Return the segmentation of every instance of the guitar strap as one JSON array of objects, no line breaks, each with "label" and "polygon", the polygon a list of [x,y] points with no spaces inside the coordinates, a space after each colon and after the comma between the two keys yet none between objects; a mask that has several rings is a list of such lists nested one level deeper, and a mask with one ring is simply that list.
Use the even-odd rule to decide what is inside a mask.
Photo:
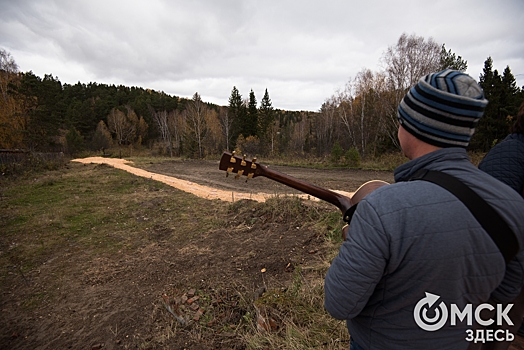
[{"label": "guitar strap", "polygon": [[422,180],[434,183],[442,187],[450,192],[463,202],[495,243],[503,255],[507,265],[520,250],[517,238],[506,222],[486,201],[470,188],[458,179],[450,175],[443,172],[425,169],[421,169],[412,176],[409,181],[418,180]]},{"label": "guitar strap", "polygon": [[347,223],[345,224],[349,224],[352,218],[357,207],[359,202],[356,203],[347,209],[343,216],[343,221]]}]

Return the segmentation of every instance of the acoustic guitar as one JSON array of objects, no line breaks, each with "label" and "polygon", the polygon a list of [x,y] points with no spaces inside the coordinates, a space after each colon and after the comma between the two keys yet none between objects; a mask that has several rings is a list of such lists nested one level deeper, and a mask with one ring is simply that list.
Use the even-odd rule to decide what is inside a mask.
[{"label": "acoustic guitar", "polygon": [[227,174],[232,173],[236,174],[236,178],[243,176],[250,178],[254,178],[258,176],[262,176],[278,182],[327,202],[336,206],[342,212],[344,221],[349,223],[352,213],[349,209],[353,207],[368,194],[381,187],[389,183],[379,180],[373,180],[365,183],[359,187],[351,197],[348,197],[333,191],[320,187],[316,185],[271,169],[267,166],[257,163],[255,157],[251,161],[245,159],[245,155],[241,158],[235,155],[235,153],[224,152],[220,160],[219,169],[227,172]]}]

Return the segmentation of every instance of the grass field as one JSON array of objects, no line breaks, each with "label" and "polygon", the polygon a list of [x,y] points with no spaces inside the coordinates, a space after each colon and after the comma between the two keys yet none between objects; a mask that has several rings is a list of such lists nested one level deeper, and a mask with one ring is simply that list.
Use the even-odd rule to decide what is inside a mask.
[{"label": "grass field", "polygon": [[[332,319],[323,309],[323,276],[339,245],[340,215],[330,207],[319,205],[307,207],[298,199],[275,198],[263,204],[248,201],[231,204],[201,199],[154,181],[137,177],[104,165],[69,163],[66,167],[1,180],[0,205],[0,287],[2,291],[2,315],[0,341],[2,349],[43,348],[86,348],[103,344],[104,348],[170,348],[305,349],[309,348],[344,349],[348,347],[348,336],[344,323]],[[189,309],[175,301],[193,289],[205,314],[197,321]],[[172,299],[186,321],[183,325],[167,311],[163,298]],[[316,244],[308,249],[297,230],[300,225]],[[246,240],[246,235],[261,237],[260,241]],[[223,249],[213,251],[220,243],[225,245]],[[268,272],[262,273],[261,266],[267,267]]]},{"label": "grass field", "polygon": [[[323,279],[331,260],[336,256],[340,242],[341,214],[328,205],[305,203],[295,198],[276,197],[264,203],[238,201],[232,204],[202,199],[152,180],[138,177],[105,165],[70,163],[63,167],[51,167],[0,178],[0,286],[1,292],[0,349],[118,348],[167,349],[348,349],[349,336],[344,323],[331,318],[323,309]],[[405,160],[400,154],[366,161],[360,165],[365,168],[390,170]],[[133,157],[136,166],[164,163],[166,159],[147,157]],[[273,164],[319,167],[291,159],[278,159],[267,162]],[[198,296],[198,303],[183,302],[191,296]],[[483,155],[471,155],[477,165]]]}]

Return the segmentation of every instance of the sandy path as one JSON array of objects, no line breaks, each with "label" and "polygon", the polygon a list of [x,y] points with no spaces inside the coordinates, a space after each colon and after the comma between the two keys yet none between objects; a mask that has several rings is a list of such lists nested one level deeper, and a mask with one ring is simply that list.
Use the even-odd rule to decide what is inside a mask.
[{"label": "sandy path", "polygon": [[[97,157],[90,157],[86,158],[74,159],[73,161],[86,164],[106,164],[142,177],[156,180],[183,191],[191,193],[199,197],[207,199],[218,199],[230,202],[242,199],[251,199],[259,202],[263,202],[267,199],[274,196],[274,194],[264,193],[250,193],[222,190],[198,184],[193,182],[151,172],[131,166],[132,162],[124,159]],[[293,195],[304,199],[310,199],[317,200],[317,199],[305,194]],[[334,191],[350,197],[353,193],[341,191]]]}]

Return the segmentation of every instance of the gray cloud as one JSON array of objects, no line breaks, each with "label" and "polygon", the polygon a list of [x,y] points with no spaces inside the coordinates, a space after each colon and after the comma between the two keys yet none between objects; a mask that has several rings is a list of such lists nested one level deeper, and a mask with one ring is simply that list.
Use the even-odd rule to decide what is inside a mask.
[{"label": "gray cloud", "polygon": [[451,49],[469,62],[469,74],[478,78],[486,58],[491,55],[496,69],[501,71],[509,64],[520,85],[524,84],[524,35],[519,26],[523,22],[524,4],[519,0],[502,0],[497,3],[489,0],[462,1],[446,0],[428,2],[371,0],[365,1],[330,0],[321,2],[290,1],[266,2],[252,0],[148,1],[94,0],[88,1],[2,0],[0,4],[0,46],[11,52],[22,71],[32,70],[39,75],[50,73],[67,83],[88,82],[142,86],[189,98],[196,90],[208,101],[225,105],[234,84],[245,97],[252,88],[260,101],[266,87],[276,108],[318,110],[323,101],[344,86],[345,82],[364,68],[379,70],[381,56],[388,46],[394,45],[403,32],[433,39]]}]

